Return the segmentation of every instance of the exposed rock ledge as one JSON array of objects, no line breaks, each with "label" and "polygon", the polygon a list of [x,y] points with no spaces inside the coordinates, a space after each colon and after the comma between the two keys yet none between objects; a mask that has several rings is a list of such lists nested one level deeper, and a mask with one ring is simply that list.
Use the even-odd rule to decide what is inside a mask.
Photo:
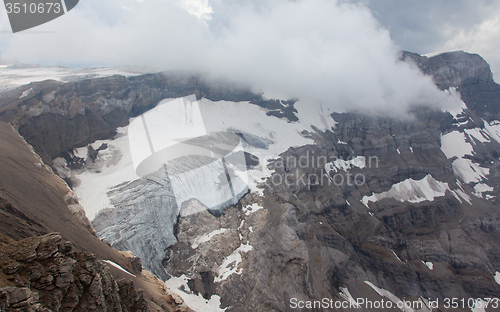
[{"label": "exposed rock ledge", "polygon": [[[97,259],[95,255],[86,251],[80,252],[74,252],[71,242],[64,242],[61,236],[57,232],[42,236],[29,238],[17,242],[5,237],[1,240],[0,247],[0,311],[37,311],[41,312],[58,311],[152,311],[143,295],[143,291],[136,288],[132,280],[125,278],[115,278],[111,272],[112,268],[103,261]],[[169,311],[186,311],[187,309],[180,299],[165,294],[166,298],[173,306],[162,309]],[[133,275],[117,267],[123,273]]]}]

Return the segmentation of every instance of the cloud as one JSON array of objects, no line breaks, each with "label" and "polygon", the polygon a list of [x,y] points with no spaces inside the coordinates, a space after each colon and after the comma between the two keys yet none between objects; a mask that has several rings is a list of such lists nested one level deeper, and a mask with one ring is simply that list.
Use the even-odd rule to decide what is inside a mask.
[{"label": "cloud", "polygon": [[348,2],[365,4],[372,12],[379,22],[390,31],[392,39],[405,50],[422,54],[440,51],[447,51],[462,50],[472,53],[477,53],[484,57],[491,65],[495,77],[500,77],[500,44],[498,30],[498,17],[500,13],[500,2],[495,0],[478,0],[474,1],[462,0],[429,0],[411,1],[389,0],[345,0]]},{"label": "cloud", "polygon": [[444,49],[449,50],[457,50],[472,51],[478,53],[489,62],[493,72],[494,78],[498,79],[500,76],[500,44],[497,44],[498,40],[500,37],[500,19],[496,16],[495,16],[470,29],[462,29],[447,41],[444,45]]},{"label": "cloud", "polygon": [[76,66],[147,65],[171,69],[199,71],[217,78],[223,78],[246,84],[270,96],[285,98],[297,97],[305,101],[320,103],[337,111],[352,110],[381,114],[404,115],[410,105],[425,104],[440,107],[449,99],[432,84],[431,80],[409,65],[398,61],[399,47],[393,43],[388,30],[384,29],[365,6],[326,0],[299,0],[237,1],[215,0],[209,3],[202,1],[120,0],[89,0],[83,2],[68,14],[48,24],[41,26],[39,30],[57,30],[54,34],[11,35],[1,39],[0,48],[8,58],[16,57],[23,62]]}]

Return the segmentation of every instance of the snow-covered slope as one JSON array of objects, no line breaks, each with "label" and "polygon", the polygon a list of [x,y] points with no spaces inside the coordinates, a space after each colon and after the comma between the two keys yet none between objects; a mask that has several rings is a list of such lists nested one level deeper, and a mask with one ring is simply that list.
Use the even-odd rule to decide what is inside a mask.
[{"label": "snow-covered slope", "polygon": [[8,65],[0,65],[0,93],[10,89],[14,88],[34,82],[49,80],[54,80],[66,82],[91,78],[105,77],[114,75],[133,76],[156,71],[152,68],[140,67],[114,67],[92,68],[71,69],[66,67],[43,67],[36,65],[14,64]]},{"label": "snow-covered slope", "polygon": [[[435,197],[445,196],[446,191],[451,191],[447,183],[444,183],[436,180],[430,175],[428,175],[420,180],[407,179],[404,181],[393,185],[389,191],[381,193],[374,193],[370,196],[364,196],[361,202],[368,208],[369,206],[369,202],[375,202],[387,198],[392,198],[402,202],[419,203],[427,200],[429,201],[433,201]],[[454,190],[452,193],[458,200],[458,197]]]},{"label": "snow-covered slope", "polygon": [[[234,174],[239,176],[234,185],[236,194],[242,193],[247,186],[254,191],[260,191],[257,186],[261,179],[270,175],[272,171],[267,168],[267,162],[292,146],[302,146],[314,142],[301,134],[303,130],[310,131],[310,125],[299,122],[293,123],[267,115],[265,109],[245,102],[215,102],[205,99],[198,101],[184,98],[180,100],[195,104],[199,103],[198,113],[191,113],[189,123],[198,118],[201,125],[197,128],[186,128],[186,119],[177,118],[187,111],[179,112],[181,101],[166,100],[165,103],[172,103],[173,106],[159,104],[157,108],[140,117],[132,119],[129,126],[118,129],[116,139],[97,141],[90,145],[95,151],[104,144],[108,147],[98,151],[95,162],[81,170],[72,170],[72,177],[80,183],[73,187],[89,217],[92,220],[102,209],[111,208],[108,192],[117,186],[140,178],[141,174],[137,174],[137,167],[152,153],[143,129],[142,118],[157,118],[155,122],[148,122],[149,137],[153,143],[153,150],[156,152],[192,138],[208,133],[232,133],[242,140],[234,149],[241,149],[259,158],[260,165],[248,170],[238,171],[233,165]],[[228,183],[224,179],[222,162],[212,162],[206,170],[198,168],[175,175],[172,179],[175,194],[183,198],[182,203],[189,199],[191,195],[205,193],[207,197],[217,196],[221,198],[211,198],[210,203],[225,203],[232,195],[225,192],[216,192],[208,187],[210,183]],[[69,176],[64,159],[59,158],[54,161],[60,175]],[[76,157],[87,158],[85,149],[76,149],[74,153]],[[190,151],[188,145],[182,145],[181,149],[185,147],[186,157]],[[349,164],[339,164],[339,168]],[[360,166],[356,161],[351,164]],[[310,109],[305,114],[311,115]],[[247,179],[242,174],[249,174]],[[212,172],[215,176],[206,175]]]}]

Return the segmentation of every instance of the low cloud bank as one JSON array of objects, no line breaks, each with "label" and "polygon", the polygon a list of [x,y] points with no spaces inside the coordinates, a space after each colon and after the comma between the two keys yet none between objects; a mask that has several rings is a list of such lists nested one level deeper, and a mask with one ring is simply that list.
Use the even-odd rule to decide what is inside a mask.
[{"label": "low cloud bank", "polygon": [[[169,70],[185,70],[201,72],[216,78],[222,78],[248,85],[270,97],[295,98],[322,105],[336,111],[357,110],[364,112],[403,117],[412,105],[428,105],[439,108],[457,104],[456,98],[439,91],[433,84],[430,77],[424,76],[415,68],[398,60],[400,48],[391,41],[389,32],[382,28],[366,7],[329,0],[271,0],[267,1],[185,0],[181,2],[160,0],[86,0],[66,15],[36,29],[55,33],[33,33],[5,35],[0,40],[0,47],[6,59],[17,58],[20,62],[48,65],[80,66],[147,65]],[[1,22],[0,30],[7,30],[8,24]]]}]

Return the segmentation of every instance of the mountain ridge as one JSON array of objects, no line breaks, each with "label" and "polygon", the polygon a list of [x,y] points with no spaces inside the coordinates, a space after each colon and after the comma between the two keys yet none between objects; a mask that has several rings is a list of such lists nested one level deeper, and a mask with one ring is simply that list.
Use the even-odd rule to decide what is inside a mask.
[{"label": "mountain ridge", "polygon": [[[380,116],[367,116],[360,113],[331,113],[335,126],[330,129],[303,131],[302,135],[314,143],[289,148],[269,163],[270,176],[261,183],[261,193],[251,192],[218,216],[205,212],[177,217],[174,241],[162,255],[155,250],[145,250],[142,259],[158,275],[165,267],[171,278],[165,284],[188,302],[199,294],[207,300],[220,298],[221,306],[230,311],[290,311],[292,299],[311,301],[329,298],[340,300],[349,296],[382,299],[380,288],[403,300],[462,298],[499,297],[500,288],[494,276],[500,267],[498,200],[500,193],[500,139],[498,135],[500,86],[494,82],[489,66],[480,56],[463,52],[451,52],[429,58],[403,51],[402,59],[417,65],[424,74],[431,75],[439,89],[459,92],[465,104],[463,111],[445,112],[424,108],[413,109],[411,120],[401,120]],[[264,100],[262,96],[233,86],[213,86],[196,76],[153,74],[126,78],[118,76],[86,80],[64,84],[48,81],[22,87],[11,92],[0,107],[0,118],[13,123],[48,164],[62,154],[70,167],[85,170],[85,162],[93,163],[92,157],[80,158],[74,149],[87,146],[93,139],[113,139],[116,128],[127,125],[129,117],[139,115],[166,97],[178,97],[193,94],[199,99],[247,101],[266,109],[267,115],[284,118],[293,124],[294,117],[300,119],[292,101]],[[114,228],[107,223],[121,224],[122,211],[116,208],[105,220],[92,223],[98,232],[114,238],[113,233],[132,234],[121,227]],[[348,173],[363,175],[366,183],[337,185],[329,179]],[[160,242],[169,241],[171,234],[152,226],[150,235]],[[302,167],[296,164],[287,165],[287,159],[302,159],[316,165]],[[165,186],[149,194],[154,197],[171,196]],[[138,187],[129,195],[132,203],[144,193]],[[109,148],[101,144],[103,150],[86,148],[87,152],[102,153]],[[364,165],[355,166],[349,161],[363,157]],[[133,216],[150,218],[141,209]],[[377,164],[369,164],[370,157],[377,157]],[[288,179],[298,183],[272,183]],[[395,197],[393,189],[407,197]],[[34,91],[19,99],[31,87]],[[301,176],[308,178],[300,185]],[[122,185],[116,191],[128,189]],[[123,248],[118,241],[110,241]]]}]

